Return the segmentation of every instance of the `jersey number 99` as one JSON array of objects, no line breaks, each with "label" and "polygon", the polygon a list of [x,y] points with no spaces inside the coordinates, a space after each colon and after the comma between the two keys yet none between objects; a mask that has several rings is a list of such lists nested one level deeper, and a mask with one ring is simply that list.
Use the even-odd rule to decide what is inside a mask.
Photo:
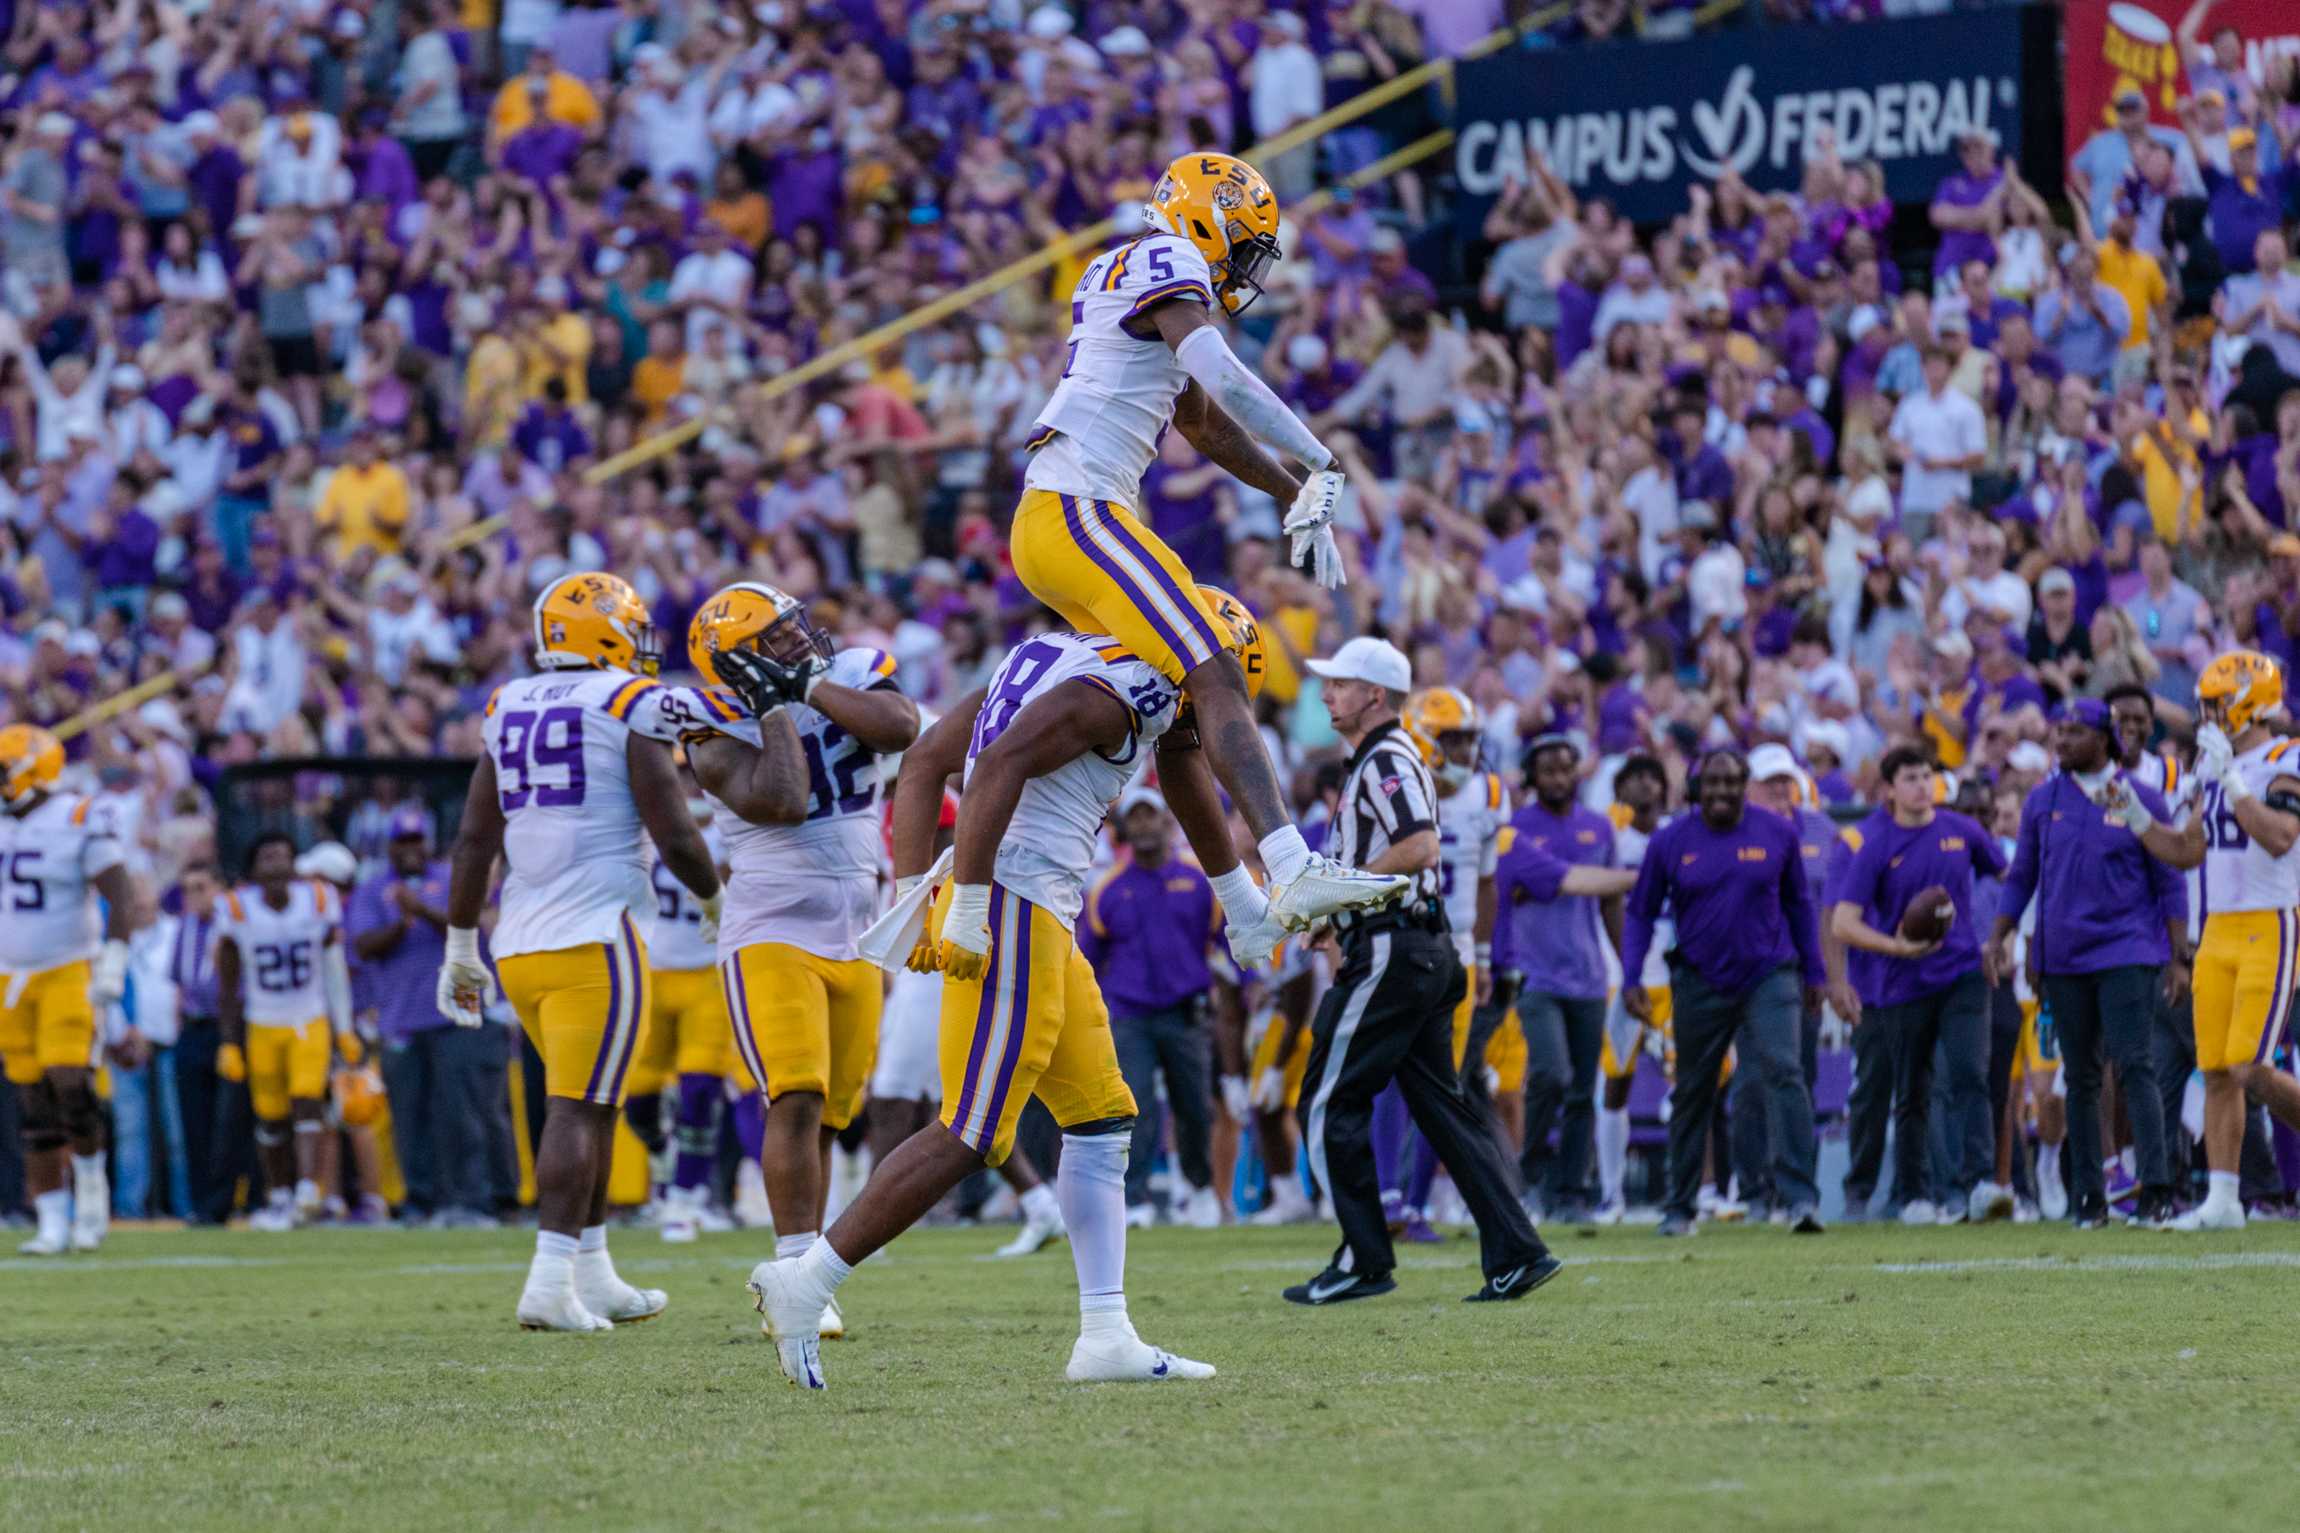
[{"label": "jersey number 99", "polygon": [[505,713],[496,751],[500,806],[506,814],[532,803],[539,807],[580,806],[585,796],[586,774],[583,756],[583,720],[580,706],[557,706],[538,712],[522,710]]}]

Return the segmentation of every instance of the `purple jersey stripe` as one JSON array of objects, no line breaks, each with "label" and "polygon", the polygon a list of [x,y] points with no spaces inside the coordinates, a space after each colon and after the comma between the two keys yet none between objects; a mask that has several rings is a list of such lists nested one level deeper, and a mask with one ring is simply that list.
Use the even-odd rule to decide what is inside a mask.
[{"label": "purple jersey stripe", "polygon": [[[625,1032],[617,1058],[607,1100],[612,1103],[620,1100],[628,1066],[635,1055],[638,1036],[647,1020],[644,1014],[645,986],[642,978],[634,983],[632,1001],[633,1023]],[[645,966],[639,954],[637,933],[627,913],[623,918],[621,945],[633,976],[645,976]]]},{"label": "purple jersey stripe", "polygon": [[965,1127],[975,1095],[977,1081],[995,1016],[997,964],[999,956],[994,944],[1006,891],[993,882],[988,911],[988,923],[994,937],[991,971],[985,976],[964,1076],[965,1084],[952,1114],[952,1128],[967,1142]]},{"label": "purple jersey stripe", "polygon": [[617,958],[616,943],[602,944],[607,969],[609,993],[605,1024],[600,1047],[594,1062],[594,1066],[583,1094],[583,1101],[599,1101],[598,1091],[612,1053],[616,1019],[621,1010],[622,983]]},{"label": "purple jersey stripe", "polygon": [[1119,543],[1151,571],[1152,577],[1173,600],[1192,629],[1203,640],[1204,652],[1192,660],[1192,667],[1223,649],[1223,641],[1199,610],[1191,594],[1183,590],[1172,578],[1161,561],[1153,557],[1130,532],[1108,502],[1098,502],[1105,515],[1104,525]]},{"label": "purple jersey stripe", "polygon": [[999,1066],[985,1121],[985,1151],[995,1144],[999,1124],[1015,1076],[1026,1035],[1026,1025],[1031,997],[1031,934],[1035,907],[1019,896],[1010,896],[1015,906],[1017,942],[1009,972],[1013,993],[1006,1047]]},{"label": "purple jersey stripe", "polygon": [[1090,537],[1084,525],[1079,502],[1069,495],[1060,497],[1067,528],[1077,547],[1109,577],[1121,593],[1151,625],[1160,638],[1178,658],[1186,658],[1187,651],[1178,634],[1166,623],[1138,584],[1121,570],[1115,560]]}]

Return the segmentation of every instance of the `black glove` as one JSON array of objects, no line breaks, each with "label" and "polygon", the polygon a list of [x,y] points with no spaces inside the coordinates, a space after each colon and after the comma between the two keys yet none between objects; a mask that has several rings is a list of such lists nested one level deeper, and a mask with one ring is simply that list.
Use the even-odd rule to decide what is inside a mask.
[{"label": "black glove", "polygon": [[1523,985],[1525,977],[1522,971],[1513,969],[1497,972],[1494,979],[1490,1006],[1505,1011],[1513,1004]]},{"label": "black glove", "polygon": [[750,649],[729,649],[714,658],[719,675],[754,717],[763,718],[782,705],[803,701],[811,668],[791,664]]}]

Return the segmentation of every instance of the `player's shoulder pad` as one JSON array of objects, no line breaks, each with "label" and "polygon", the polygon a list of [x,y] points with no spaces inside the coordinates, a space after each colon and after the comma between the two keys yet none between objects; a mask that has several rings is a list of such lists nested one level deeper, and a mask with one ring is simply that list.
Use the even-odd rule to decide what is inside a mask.
[{"label": "player's shoulder pad", "polygon": [[650,693],[666,690],[660,682],[648,677],[634,675],[618,679],[602,678],[613,682],[612,688],[607,689],[601,706],[608,715],[619,722],[629,723],[635,710]]},{"label": "player's shoulder pad", "polygon": [[482,717],[487,718],[492,717],[496,712],[501,701],[507,683],[497,685],[492,689],[483,708]]},{"label": "player's shoulder pad", "polygon": [[892,686],[897,664],[893,655],[882,650],[863,646],[855,646],[838,650],[824,678],[834,683],[860,690],[878,686]]},{"label": "player's shoulder pad", "polygon": [[1504,807],[1505,793],[1500,777],[1494,773],[1488,771],[1485,775],[1489,811],[1499,812]]},{"label": "player's shoulder pad", "polygon": [[1129,299],[1128,320],[1156,305],[1174,299],[1190,300],[1213,306],[1213,289],[1210,267],[1202,253],[1188,239],[1160,233],[1146,236],[1124,248],[1104,276],[1103,290]]}]

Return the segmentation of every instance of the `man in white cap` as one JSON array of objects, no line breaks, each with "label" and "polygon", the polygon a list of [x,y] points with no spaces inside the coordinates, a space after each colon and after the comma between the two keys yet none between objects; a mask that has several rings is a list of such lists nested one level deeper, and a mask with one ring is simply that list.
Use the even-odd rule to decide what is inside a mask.
[{"label": "man in white cap", "polygon": [[1343,1239],[1325,1270],[1283,1293],[1290,1302],[1313,1306],[1373,1296],[1394,1290],[1394,1252],[1385,1220],[1371,1138],[1374,1099],[1393,1082],[1478,1223],[1484,1283],[1472,1301],[1520,1299],[1561,1270],[1512,1192],[1499,1148],[1480,1111],[1471,1105],[1454,1065],[1451,1017],[1469,982],[1452,943],[1440,888],[1436,788],[1399,716],[1413,682],[1407,657],[1384,639],[1360,636],[1308,668],[1324,681],[1324,701],[1337,732],[1352,751],[1326,849],[1341,865],[1413,878],[1404,903],[1374,913],[1346,913],[1334,922],[1341,955],[1336,975],[1315,1016],[1301,1108],[1303,1139],[1315,1176],[1332,1201]]}]

